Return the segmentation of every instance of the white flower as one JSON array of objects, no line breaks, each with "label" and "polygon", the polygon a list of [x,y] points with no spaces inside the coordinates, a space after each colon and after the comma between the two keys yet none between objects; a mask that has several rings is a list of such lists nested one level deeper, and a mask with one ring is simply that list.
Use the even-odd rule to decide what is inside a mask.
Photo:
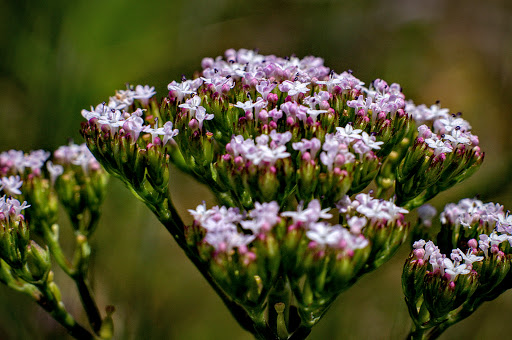
[{"label": "white flower", "polygon": [[61,165],[57,164],[54,165],[51,161],[48,161],[46,165],[47,167],[47,169],[50,175],[50,179],[53,186],[54,185],[57,178],[64,172],[64,168]]},{"label": "white flower", "polygon": [[464,254],[459,248],[458,250],[462,258],[464,259],[465,263],[465,264],[469,265],[475,262],[478,262],[483,260],[485,258],[482,256],[477,256],[473,254],[471,249],[468,250],[467,254]]},{"label": "white flower", "polygon": [[235,248],[245,246],[252,242],[256,237],[255,235],[247,235],[239,233],[235,231],[229,230],[218,232],[207,232],[204,241],[208,243],[213,246],[216,250],[220,251],[227,252]]},{"label": "white flower", "polygon": [[249,212],[249,216],[254,220],[246,220],[239,222],[244,229],[251,230],[255,235],[260,233],[263,231],[267,231],[279,221],[279,206],[277,202],[273,201],[268,203],[263,203],[255,202],[255,208]]},{"label": "white flower", "polygon": [[187,100],[186,101],[184,104],[180,104],[179,107],[182,108],[188,109],[191,114],[194,114],[200,105],[201,103],[201,97],[200,97],[196,95],[195,96]]},{"label": "white flower", "polygon": [[242,102],[238,101],[237,104],[234,104],[234,107],[240,108],[245,112],[252,112],[252,110],[255,104],[255,103],[251,101],[250,99],[245,102]]},{"label": "white flower", "polygon": [[128,88],[127,90],[117,90],[115,96],[111,97],[110,97],[109,101],[108,106],[117,110],[121,110],[129,106],[133,103],[134,99],[134,94],[136,93]]},{"label": "white flower", "polygon": [[16,221],[20,215],[21,211],[31,206],[25,201],[21,204],[17,199],[12,198],[8,198],[5,194],[4,196],[0,198],[0,213],[4,213],[3,214],[8,223],[11,218]]},{"label": "white flower", "polygon": [[372,108],[374,104],[372,102],[372,97],[368,96],[365,101],[364,96],[360,95],[357,100],[355,100],[347,101],[347,106],[357,109],[355,110],[357,111],[361,109],[367,114],[368,110]]},{"label": "white flower", "polygon": [[325,110],[317,110],[309,109],[308,108],[307,113],[313,120],[313,122],[316,122],[317,120],[318,115],[322,114],[320,113],[325,113],[329,111]]},{"label": "white flower", "polygon": [[377,142],[375,136],[371,136],[367,133],[364,130],[362,133],[361,140],[363,143],[372,149],[380,149],[380,145],[384,144],[384,142],[380,141]]},{"label": "white flower", "polygon": [[510,215],[508,211],[506,215],[501,214],[497,215],[496,227],[498,232],[504,232],[508,234],[512,234],[512,215]]},{"label": "white flower", "polygon": [[303,154],[309,150],[312,158],[315,158],[317,153],[321,148],[321,141],[315,137],[310,140],[304,139],[303,139],[299,142],[293,143],[292,146],[293,149],[299,151]]},{"label": "white flower", "polygon": [[354,141],[358,140],[362,138],[361,134],[362,130],[360,129],[354,129],[352,125],[348,124],[344,127],[336,127],[337,133],[336,131],[335,137],[342,142],[348,144],[352,143]]},{"label": "white flower", "polygon": [[413,248],[416,249],[424,248],[424,247],[426,243],[426,241],[422,239],[419,240],[414,242],[413,244]]},{"label": "white flower", "polygon": [[449,117],[449,109],[443,108],[442,110],[439,104],[435,104],[430,107],[430,111],[433,118],[434,119],[442,118],[446,118]]},{"label": "white flower", "polygon": [[133,97],[134,98],[140,100],[140,101],[143,105],[147,105],[149,100],[156,92],[154,91],[155,87],[149,87],[149,85],[141,86],[143,85],[137,85],[134,92]]},{"label": "white flower", "polygon": [[276,83],[272,83],[267,80],[265,80],[256,85],[256,91],[261,94],[263,99],[267,99],[268,94],[278,85]]},{"label": "white flower", "polygon": [[292,133],[289,131],[287,131],[283,133],[278,133],[276,130],[272,130],[270,133],[270,138],[271,138],[273,142],[275,142],[278,146],[285,145],[292,139]]},{"label": "white flower", "polygon": [[453,147],[448,143],[445,142],[440,139],[438,139],[436,135],[433,135],[432,138],[425,139],[425,144],[426,142],[428,146],[434,150],[434,155],[438,155],[442,153],[450,153],[453,151]]},{"label": "white flower", "polygon": [[361,234],[362,230],[366,225],[368,220],[364,217],[362,217],[353,216],[346,222],[350,229],[350,232],[354,234]]},{"label": "white flower", "polygon": [[317,84],[324,85],[326,86],[327,90],[327,92],[331,93],[335,86],[340,85],[342,82],[342,80],[338,78],[334,77],[332,77],[328,79],[330,80],[324,81],[317,81]]},{"label": "white flower", "polygon": [[214,118],[214,114],[210,114],[206,113],[206,109],[204,107],[200,106],[199,105],[196,109],[195,118],[197,119],[199,127],[199,129],[202,129],[204,119],[205,120],[211,120]]},{"label": "white flower", "polygon": [[195,89],[192,88],[192,82],[188,81],[183,82],[181,83],[177,83],[174,81],[168,85],[168,89],[169,91],[173,91],[176,96],[177,103],[178,102],[182,102],[184,98],[186,95],[195,94],[197,88]]},{"label": "white flower", "polygon": [[280,215],[286,217],[290,217],[293,219],[294,223],[298,222],[302,222],[308,224],[316,222],[321,218],[326,219],[332,218],[332,215],[327,212],[331,209],[327,208],[322,210],[320,204],[319,200],[316,199],[311,201],[308,205],[307,209],[303,209],[303,203],[299,204],[296,211],[290,211],[284,212]]},{"label": "white flower", "polygon": [[162,128],[154,129],[152,130],[155,134],[164,136],[162,141],[163,145],[166,145],[169,141],[173,141],[173,137],[174,137],[179,133],[179,129],[173,129],[173,125],[171,121],[167,121]]},{"label": "white flower", "polygon": [[287,80],[285,81],[279,85],[279,90],[282,92],[287,92],[288,95],[296,98],[299,93],[303,93],[303,94],[307,93],[311,91],[311,90],[306,86],[310,84],[309,82],[305,83],[298,81],[290,82],[292,81]]},{"label": "white flower", "polygon": [[21,193],[22,192],[18,189],[22,186],[23,181],[21,181],[20,176],[17,175],[15,176],[4,177],[0,179],[0,190],[3,190],[6,194],[11,195],[20,195]]},{"label": "white flower", "polygon": [[454,281],[457,276],[460,275],[464,275],[470,273],[470,271],[467,267],[467,264],[463,264],[455,265],[450,259],[446,258],[445,257],[443,262],[444,266],[444,272],[450,276],[450,281]]},{"label": "white flower", "polygon": [[320,245],[326,246],[327,245],[331,246],[335,246],[340,242],[341,231],[340,226],[332,226],[325,222],[316,222],[318,223],[313,223],[309,226],[309,230],[306,232],[306,236],[311,240],[315,242]]},{"label": "white flower", "polygon": [[188,209],[188,211],[193,217],[195,221],[199,222],[199,224],[203,224],[206,219],[212,212],[206,208],[206,204],[203,200],[202,204],[197,206],[196,210]]}]

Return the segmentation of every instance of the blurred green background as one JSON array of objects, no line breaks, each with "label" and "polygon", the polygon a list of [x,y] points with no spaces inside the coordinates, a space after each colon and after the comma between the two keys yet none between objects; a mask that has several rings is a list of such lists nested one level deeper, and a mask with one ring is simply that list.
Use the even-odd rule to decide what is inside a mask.
[{"label": "blurred green background", "polygon": [[[512,133],[512,1],[404,0],[324,1],[320,0],[272,1],[143,1],[129,0],[22,1],[2,0],[0,6],[0,151],[11,149],[56,149],[70,138],[82,143],[78,130],[82,119],[80,111],[104,100],[127,83],[155,85],[161,96],[165,94],[167,84],[199,69],[202,57],[222,55],[226,48],[257,48],[264,54],[324,57],[326,65],[339,72],[352,68],[356,76],[367,83],[377,78],[400,83],[406,95],[417,103],[433,104],[437,100],[454,112],[461,111],[471,123],[486,153],[484,165],[470,180],[437,197],[432,203],[440,209],[445,203],[480,194],[481,199],[498,201],[511,209]],[[117,180],[112,180],[100,225],[94,237],[93,282],[100,307],[115,304],[116,339],[252,339],[234,321],[220,300],[145,206],[139,202]],[[339,298],[325,318],[312,332],[310,339],[401,339],[408,333],[409,321],[400,286],[400,274],[408,250],[404,247],[391,262],[364,278]],[[69,339],[63,329],[30,300],[0,286],[0,339]],[[441,338],[488,339],[505,335],[512,307],[512,296],[509,292],[482,307],[469,319],[449,329]],[[208,191],[175,171],[173,194],[177,207],[184,213],[209,197]],[[55,270],[66,305],[79,320],[85,321],[74,287],[59,270]]]}]

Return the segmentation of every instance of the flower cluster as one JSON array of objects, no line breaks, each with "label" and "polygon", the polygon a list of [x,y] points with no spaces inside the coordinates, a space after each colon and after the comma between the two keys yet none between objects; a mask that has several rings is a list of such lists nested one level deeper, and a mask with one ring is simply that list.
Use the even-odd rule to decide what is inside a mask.
[{"label": "flower cluster", "polygon": [[[412,252],[405,264],[402,279],[403,288],[411,317],[413,317],[417,334],[430,332],[437,327],[446,327],[468,316],[483,302],[493,299],[511,286],[505,279],[509,274],[512,256],[512,236],[509,231],[508,214],[503,213],[503,206],[492,203],[485,203],[476,199],[463,199],[457,204],[448,204],[440,215],[441,230],[437,236],[437,245],[432,241],[421,240],[414,242]],[[420,313],[420,309],[427,309],[428,313]],[[450,256],[444,255],[451,250]]]},{"label": "flower cluster", "polygon": [[331,209],[321,209],[319,200],[312,200],[305,209],[300,204],[296,211],[285,211],[279,214],[279,205],[274,201],[267,203],[256,202],[254,209],[245,214],[241,214],[237,208],[215,207],[206,211],[205,204],[200,205],[194,210],[188,210],[193,215],[195,223],[206,230],[204,242],[210,244],[218,251],[230,251],[234,248],[245,248],[258,237],[261,238],[283,219],[292,218],[291,228],[303,228],[311,246],[329,247],[353,252],[353,250],[366,247],[368,242],[361,233],[361,229],[366,223],[366,219],[359,221],[359,228],[354,228],[354,220],[349,221],[350,231],[340,225],[332,225],[320,219],[329,219],[334,216],[327,212]]},{"label": "flower cluster", "polygon": [[145,125],[142,117],[144,109],[140,107],[129,113],[126,109],[133,107],[137,104],[143,107],[147,107],[150,98],[156,93],[153,87],[137,85],[134,90],[129,88],[123,91],[117,91],[115,96],[111,97],[108,103],[104,102],[89,110],[82,110],[82,116],[88,120],[93,122],[99,127],[110,130],[112,133],[116,133],[122,128],[132,139],[137,140],[141,133],[152,135],[152,143],[159,136],[164,136],[159,140],[165,144],[173,140],[173,138],[179,131],[173,128],[172,122],[166,122],[162,127],[158,127],[158,119],[156,119],[153,128],[150,124]]},{"label": "flower cluster", "polygon": [[[85,144],[78,145],[71,143],[68,145],[59,147],[50,159],[51,153],[43,150],[32,151],[27,154],[22,151],[12,150],[0,153],[0,188],[5,194],[29,201],[33,207],[26,216],[31,222],[31,226],[36,233],[42,233],[42,223],[52,226],[57,220],[58,208],[56,203],[60,200],[71,216],[82,216],[87,211],[91,213],[90,230],[95,223],[104,194],[107,178],[106,174],[89,150]],[[72,222],[78,228],[79,221]]]},{"label": "flower cluster", "polygon": [[[483,155],[469,123],[436,105],[430,107],[415,105],[407,99],[399,84],[378,79],[366,85],[349,71],[338,73],[323,65],[323,60],[315,57],[283,58],[243,49],[237,51],[230,48],[223,57],[202,59],[202,69],[197,78],[169,82],[167,95],[159,102],[149,87],[129,87],[92,109],[83,111],[82,133],[90,150],[106,170],[122,180],[158,217],[236,315],[245,315],[255,323],[245,327],[258,336],[275,337],[277,333],[260,324],[265,315],[272,319],[276,305],[296,303],[294,317],[301,320],[300,325],[288,325],[288,333],[307,331],[318,321],[338,294],[349,287],[362,275],[378,267],[390,258],[406,238],[409,227],[403,215],[471,175],[483,161]],[[172,184],[168,162],[210,187],[220,205],[208,210],[204,203],[190,212],[195,219],[191,226],[184,226],[173,205],[168,188]],[[467,264],[454,260],[445,272]],[[138,89],[145,92],[144,103],[134,94]],[[327,221],[339,217],[338,225]]]},{"label": "flower cluster", "polygon": [[498,231],[503,231],[499,228],[510,227],[510,220],[508,223],[503,209],[504,209],[502,205],[491,203],[484,203],[477,199],[466,198],[459,201],[457,204],[453,203],[447,204],[440,216],[441,223],[445,225],[461,225],[467,228],[475,227],[482,223],[488,222],[493,227],[497,221],[501,221],[498,226]]},{"label": "flower cluster", "polygon": [[268,135],[263,134],[254,139],[246,139],[241,135],[235,136],[231,139],[230,143],[226,145],[226,149],[229,153],[223,158],[228,159],[227,155],[231,155],[234,158],[239,157],[242,159],[235,159],[235,163],[246,162],[250,162],[257,166],[261,164],[273,166],[278,159],[287,158],[291,155],[286,150],[286,144],[291,138],[291,132],[280,134],[274,130]]},{"label": "flower cluster", "polygon": [[[60,290],[54,280],[54,275],[51,270],[52,262],[57,263],[65,273],[77,284],[79,293],[94,332],[98,334],[103,321],[95,302],[87,280],[88,266],[91,250],[87,241],[97,223],[99,216],[99,207],[105,193],[107,175],[84,144],[80,145],[70,144],[57,149],[50,160],[50,152],[39,150],[28,153],[12,150],[0,153],[0,190],[7,194],[0,198],[0,281],[13,289],[28,295],[46,310],[76,338],[93,338],[92,334],[75,321],[62,302]],[[62,203],[69,216],[73,229],[75,238],[72,262],[66,258],[59,242],[58,210],[58,200]],[[37,237],[39,244],[32,239]]]},{"label": "flower cluster", "polygon": [[442,276],[446,275],[449,281],[453,282],[458,275],[463,274],[469,274],[473,262],[482,261],[484,257],[474,255],[473,252],[477,250],[470,247],[466,254],[459,249],[458,248],[453,250],[449,258],[444,254],[442,254],[437,246],[431,241],[425,242],[424,240],[420,240],[413,243],[414,253],[415,257],[419,260],[430,263],[431,267],[431,272],[437,272]]},{"label": "flower cluster", "polygon": [[10,150],[5,152],[0,153],[0,175],[15,174],[19,174],[32,173],[36,175],[40,174],[45,163],[50,155],[49,151],[40,150],[32,151],[26,155],[23,151],[14,150]]},{"label": "flower cluster", "polygon": [[[410,100],[405,108],[418,125],[416,139],[410,153],[406,155],[402,165],[398,169],[398,177],[404,179],[397,181],[397,191],[400,197],[414,197],[423,196],[425,201],[449,187],[461,177],[465,177],[472,173],[482,161],[484,155],[480,150],[478,137],[472,134],[470,123],[460,117],[461,113],[449,114],[449,109],[441,109],[438,103],[428,108],[424,105],[415,106]],[[417,186],[418,181],[424,183]],[[428,183],[426,189],[424,182]]]},{"label": "flower cluster", "polygon": [[[54,158],[56,163],[64,165],[76,165],[80,166],[85,174],[87,174],[91,171],[96,171],[100,169],[100,165],[89,150],[85,144],[78,145],[74,144],[72,144],[65,146],[60,146],[54,153]],[[62,173],[64,169],[52,163],[48,162],[47,166],[50,173],[55,174],[59,172]],[[51,171],[50,168],[56,169]]]},{"label": "flower cluster", "polygon": [[0,198],[0,222],[8,223],[11,221],[15,222],[24,219],[23,215],[21,214],[22,210],[26,209],[26,208],[30,207],[25,200],[22,204],[19,200],[13,198],[9,198],[5,195]]},{"label": "flower cluster", "polygon": [[312,241],[309,245],[311,247],[330,247],[336,249],[340,249],[351,254],[356,249],[365,248],[369,244],[367,239],[361,234],[361,230],[355,230],[352,226],[349,230],[341,225],[331,225],[323,221],[319,221],[320,218],[325,219],[329,219],[334,216],[327,212],[331,209],[322,209],[319,200],[312,200],[305,210],[300,204],[297,211],[287,212],[283,212],[281,216],[291,217],[294,224],[297,228],[299,226],[306,229],[306,235],[308,239]]},{"label": "flower cluster", "polygon": [[22,280],[16,283],[21,286],[24,282],[40,282],[47,278],[51,264],[48,249],[44,249],[38,245],[35,241],[30,240],[30,232],[29,227],[22,212],[25,209],[30,207],[25,200],[22,204],[17,199],[4,196],[0,198],[0,258],[2,261],[2,267],[0,274],[2,278],[2,282],[8,284],[15,279]]},{"label": "flower cluster", "polygon": [[[369,194],[362,193],[355,196],[353,202],[348,195],[338,202],[337,207],[340,213],[345,214],[347,219],[352,220],[355,216],[359,221],[368,219],[372,224],[387,223],[392,223],[398,220],[403,222],[404,216],[403,214],[407,214],[409,211],[394,204],[392,200],[388,201],[381,199],[375,199]],[[358,217],[355,215],[359,215],[363,217]]]}]

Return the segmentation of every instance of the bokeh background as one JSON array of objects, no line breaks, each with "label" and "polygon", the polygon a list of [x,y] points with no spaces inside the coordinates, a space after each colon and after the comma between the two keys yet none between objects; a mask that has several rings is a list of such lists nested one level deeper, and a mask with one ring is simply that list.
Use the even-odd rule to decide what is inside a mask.
[{"label": "bokeh background", "polygon": [[[258,48],[262,54],[323,56],[326,65],[339,72],[351,68],[357,77],[368,83],[376,78],[401,83],[406,95],[417,103],[433,104],[436,100],[471,122],[487,155],[483,166],[471,179],[434,199],[432,203],[439,208],[448,202],[478,195],[485,201],[497,201],[512,208],[512,188],[510,179],[512,167],[512,3],[508,0],[374,0],[352,1],[304,0],[275,1],[219,0],[157,1],[119,0],[32,1],[2,0],[0,4],[0,151],[11,149],[55,149],[72,138],[78,143],[82,141],[78,131],[82,119],[80,111],[104,100],[127,83],[155,85],[161,96],[165,94],[167,84],[199,69],[202,57],[221,55],[226,48]],[[145,206],[139,202],[117,180],[111,180],[100,225],[94,237],[93,283],[100,306],[115,304],[116,339],[252,339],[234,321],[220,300]],[[410,323],[401,291],[400,276],[407,250],[404,246],[393,260],[362,279],[338,299],[323,321],[313,330],[310,339],[402,339],[407,333]],[[63,329],[30,300],[0,286],[0,339],[69,339]],[[449,329],[441,338],[490,339],[508,334],[512,296],[509,292],[482,307],[469,319]],[[211,199],[208,190],[195,184],[182,174],[174,171],[173,195],[177,206],[184,214],[205,199]],[[57,269],[57,279],[62,289],[65,303],[79,320],[85,321],[74,287]]]}]

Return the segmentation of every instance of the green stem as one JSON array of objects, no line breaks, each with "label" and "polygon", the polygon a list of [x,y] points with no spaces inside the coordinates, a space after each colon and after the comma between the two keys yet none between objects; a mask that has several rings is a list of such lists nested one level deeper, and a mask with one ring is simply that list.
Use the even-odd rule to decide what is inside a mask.
[{"label": "green stem", "polygon": [[36,286],[30,283],[25,282],[19,279],[11,273],[11,268],[4,260],[0,259],[0,281],[12,289],[19,292],[29,296],[35,300],[40,299],[40,293]]},{"label": "green stem", "polygon": [[98,334],[101,328],[102,320],[101,315],[98,308],[93,296],[92,291],[88,282],[85,277],[81,276],[73,278],[74,279],[85,311],[90,325],[95,333]]},{"label": "green stem", "polygon": [[91,251],[87,236],[83,235],[80,231],[75,231],[77,241],[75,251],[71,278],[75,281],[76,286],[90,325],[96,334],[100,331],[102,320],[101,315],[94,298],[91,288],[87,279],[87,274],[88,274]]},{"label": "green stem", "polygon": [[416,340],[423,339],[423,336],[424,330],[413,330],[411,329],[409,333],[406,337],[405,339],[408,340]]},{"label": "green stem", "polygon": [[484,301],[479,299],[474,302],[466,302],[460,310],[454,314],[449,316],[447,320],[440,324],[433,327],[431,331],[429,331],[429,335],[428,339],[435,339],[439,337],[443,332],[451,326],[470,316]]},{"label": "green stem", "polygon": [[69,276],[73,276],[73,269],[71,264],[66,258],[58,241],[58,226],[56,223],[52,226],[47,225],[49,224],[43,223],[41,228],[43,231],[43,237],[45,242],[48,246],[52,255],[55,259],[57,263],[65,273]]},{"label": "green stem", "polygon": [[267,323],[264,317],[264,311],[258,311],[249,315],[252,321],[254,331],[250,332],[255,336],[256,339],[265,340],[281,340],[272,330]]},{"label": "green stem", "polygon": [[301,340],[306,339],[311,332],[311,327],[307,326],[308,325],[301,324],[288,339],[289,340]]},{"label": "green stem", "polygon": [[[75,265],[71,264],[66,258],[58,241],[58,232],[47,225],[43,225],[42,227],[44,239],[56,261],[65,273],[75,281],[81,300],[91,326],[96,333],[98,333],[101,327],[101,315],[95,301],[86,277],[88,270],[88,262],[90,254],[90,250],[86,238],[79,243],[75,252]],[[58,226],[54,225],[57,230]]]},{"label": "green stem", "polygon": [[67,329],[68,333],[76,339],[81,340],[89,340],[97,338],[75,321],[72,315],[68,313],[61,302],[57,300],[47,282],[45,282],[37,287],[42,295],[35,301],[44,309],[58,322]]}]

